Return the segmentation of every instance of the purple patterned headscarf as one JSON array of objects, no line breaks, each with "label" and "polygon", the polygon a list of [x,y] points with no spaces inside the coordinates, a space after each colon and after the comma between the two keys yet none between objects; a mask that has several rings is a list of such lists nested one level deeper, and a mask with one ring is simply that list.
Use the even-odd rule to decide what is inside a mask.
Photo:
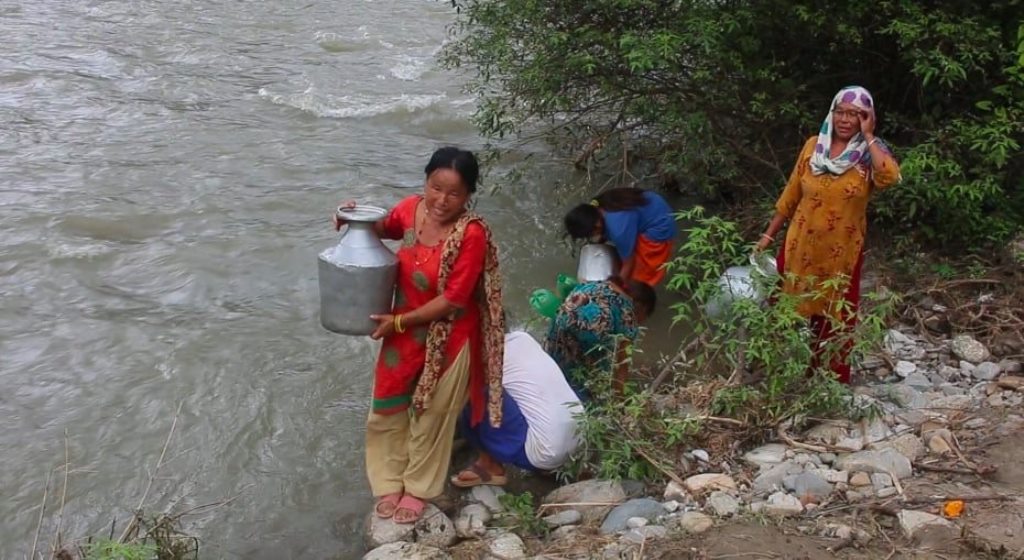
[{"label": "purple patterned headscarf", "polygon": [[848,86],[839,91],[834,98],[820,130],[815,151],[810,160],[810,167],[813,175],[820,175],[827,172],[836,175],[840,175],[858,163],[865,165],[869,165],[870,155],[864,136],[859,132],[855,134],[841,154],[835,158],[830,158],[833,124],[833,114],[840,103],[850,103],[862,110],[874,113],[874,104],[872,96],[865,88],[858,86]]}]

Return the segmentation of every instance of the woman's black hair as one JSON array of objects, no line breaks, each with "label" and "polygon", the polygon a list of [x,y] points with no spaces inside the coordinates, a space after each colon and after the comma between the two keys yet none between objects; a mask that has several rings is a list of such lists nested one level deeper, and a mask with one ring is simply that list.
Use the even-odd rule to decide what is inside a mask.
[{"label": "woman's black hair", "polygon": [[428,178],[433,172],[439,169],[451,169],[458,173],[471,195],[477,191],[477,183],[479,176],[479,167],[476,157],[472,152],[452,146],[447,146],[438,149],[434,152],[425,168],[425,174]]},{"label": "woman's black hair", "polygon": [[611,211],[617,211],[626,210],[643,206],[647,204],[643,189],[631,188],[613,188],[596,195],[592,203],[578,205],[570,210],[564,217],[564,223],[567,235],[575,240],[592,237],[595,228],[602,218],[600,210]]},{"label": "woman's black hair", "polygon": [[612,276],[609,280],[623,289],[629,297],[633,300],[635,308],[643,311],[645,316],[649,317],[653,315],[657,301],[657,297],[654,288],[644,282],[631,279],[626,281],[617,276]]}]

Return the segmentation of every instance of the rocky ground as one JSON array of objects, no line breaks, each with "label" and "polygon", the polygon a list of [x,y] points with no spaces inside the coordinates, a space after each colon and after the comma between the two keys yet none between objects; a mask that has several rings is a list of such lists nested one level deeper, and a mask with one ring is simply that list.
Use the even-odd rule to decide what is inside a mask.
[{"label": "rocky ground", "polygon": [[[502,560],[521,558],[703,558],[1024,558],[1024,374],[1018,361],[993,357],[985,346],[967,335],[939,340],[907,330],[889,330],[885,352],[861,363],[860,385],[854,389],[856,404],[870,412],[863,422],[822,420],[800,434],[780,433],[779,441],[748,450],[737,461],[713,464],[705,451],[696,449],[689,454],[700,471],[656,489],[627,481],[589,480],[556,488],[544,497],[534,519],[524,520],[509,513],[498,498],[503,490],[487,486],[474,489],[444,511],[432,506],[416,526],[400,526],[370,517],[367,523],[365,560],[479,558]],[[524,540],[517,533],[532,524],[548,528]]]}]

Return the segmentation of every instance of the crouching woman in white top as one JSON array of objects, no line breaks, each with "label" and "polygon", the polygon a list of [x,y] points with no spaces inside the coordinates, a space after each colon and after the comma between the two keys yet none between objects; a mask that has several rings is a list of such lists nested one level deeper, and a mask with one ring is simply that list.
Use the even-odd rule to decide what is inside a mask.
[{"label": "crouching woman in white top", "polygon": [[519,331],[507,334],[505,340],[503,375],[503,420],[500,428],[494,428],[487,422],[480,422],[475,428],[469,429],[468,418],[464,412],[459,431],[469,444],[479,451],[479,457],[472,465],[451,478],[453,486],[465,488],[483,484],[502,485],[507,482],[504,465],[509,464],[531,471],[551,471],[563,465],[578,445],[576,415],[582,413],[582,406],[577,396],[570,387],[559,367],[532,336],[525,332]]}]

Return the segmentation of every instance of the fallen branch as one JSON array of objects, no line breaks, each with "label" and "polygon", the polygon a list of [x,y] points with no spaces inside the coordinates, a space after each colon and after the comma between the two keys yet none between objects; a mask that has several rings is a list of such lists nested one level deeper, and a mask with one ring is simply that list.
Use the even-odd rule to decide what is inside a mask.
[{"label": "fallen branch", "polygon": [[57,556],[58,550],[62,548],[61,539],[61,535],[64,509],[65,509],[68,481],[70,466],[68,439],[67,429],[65,427],[64,434],[65,462],[63,467],[64,469],[64,479],[60,504],[57,527],[53,545],[51,549],[51,559]]},{"label": "fallen branch", "polygon": [[949,501],[978,502],[979,501],[1014,501],[1018,497],[1006,495],[976,495],[972,496],[968,495],[950,496],[935,496],[928,498],[918,498],[905,500],[903,505],[928,505],[938,503],[943,503]]},{"label": "fallen branch", "polygon": [[614,502],[572,502],[562,503],[542,504],[538,506],[538,510],[561,507],[601,507],[621,505],[624,502],[618,501]]},{"label": "fallen branch", "polygon": [[985,476],[994,473],[999,469],[996,465],[984,464],[979,465],[974,469],[968,469],[936,465],[924,463],[914,463],[914,467],[925,471],[958,474]]},{"label": "fallen branch", "polygon": [[797,441],[788,435],[784,426],[780,424],[777,429],[777,434],[780,439],[789,446],[819,453],[836,452],[854,452],[855,450],[839,446],[825,444],[819,445],[813,445]]},{"label": "fallen branch", "polygon": [[674,365],[680,361],[686,361],[686,354],[695,347],[704,338],[700,336],[691,341],[676,354],[663,368],[652,382],[647,391],[653,394],[661,384],[669,378],[674,371]]},{"label": "fallen branch", "polygon": [[30,559],[35,560],[36,554],[36,550],[40,533],[48,496],[48,491],[53,471],[51,469],[48,473],[45,484],[43,497],[40,508],[40,512],[32,545]]},{"label": "fallen branch", "polygon": [[660,462],[653,458],[641,449],[638,447],[634,450],[642,457],[663,474],[671,480],[683,487],[684,482],[678,475],[662,466]]}]

